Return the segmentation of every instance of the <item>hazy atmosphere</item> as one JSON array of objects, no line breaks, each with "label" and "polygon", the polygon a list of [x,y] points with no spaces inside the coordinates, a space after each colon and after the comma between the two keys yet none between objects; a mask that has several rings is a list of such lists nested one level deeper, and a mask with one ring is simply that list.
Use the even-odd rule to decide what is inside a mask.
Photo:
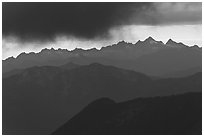
[{"label": "hazy atmosphere", "polygon": [[38,2],[27,3],[23,2],[2,2],[2,107],[2,135],[9,135],[202,135],[202,2],[98,2],[48,2],[44,3]]}]

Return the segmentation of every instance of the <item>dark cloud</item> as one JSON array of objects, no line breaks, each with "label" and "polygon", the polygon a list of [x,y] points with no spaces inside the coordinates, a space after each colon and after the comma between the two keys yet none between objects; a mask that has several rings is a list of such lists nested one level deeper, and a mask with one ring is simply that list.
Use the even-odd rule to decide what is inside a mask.
[{"label": "dark cloud", "polygon": [[[123,20],[128,18],[131,11],[126,11],[120,12],[120,9],[125,9],[132,3],[3,3],[3,35],[8,35],[12,34],[22,37],[20,38],[31,39],[35,38],[46,39],[52,39],[55,35],[60,34],[67,34],[85,38],[92,38],[98,36],[106,37],[107,33],[106,33],[109,28],[117,24]],[[142,4],[143,5],[148,5],[148,3],[135,3],[136,8],[140,8]]]},{"label": "dark cloud", "polygon": [[[81,38],[92,39],[96,37],[106,38],[110,36],[108,36],[108,31],[113,27],[120,25],[138,24],[151,25],[169,24],[178,23],[186,23],[191,22],[200,21],[202,17],[200,9],[198,10],[192,8],[190,3],[185,4],[185,6],[172,4],[154,3],[143,3],[139,2],[135,3],[72,3],[5,3],[4,1],[2,8],[2,19],[3,17],[2,26],[3,36],[13,35],[18,37],[22,40],[49,40],[53,39],[57,35],[69,35]],[[172,8],[176,12],[172,12]],[[198,7],[203,4],[200,3]]]}]

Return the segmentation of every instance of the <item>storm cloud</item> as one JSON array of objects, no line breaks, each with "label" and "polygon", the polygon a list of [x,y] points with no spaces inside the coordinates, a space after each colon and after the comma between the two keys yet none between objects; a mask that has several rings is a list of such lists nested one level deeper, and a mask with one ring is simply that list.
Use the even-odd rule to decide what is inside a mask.
[{"label": "storm cloud", "polygon": [[184,24],[182,25],[195,24],[201,24],[202,16],[202,3],[144,3],[140,2],[134,3],[89,3],[43,3],[11,3],[3,2],[2,11],[2,27],[3,37],[12,36],[16,36],[22,41],[33,41],[31,40],[47,41],[54,40],[57,36],[61,35],[72,36],[78,38],[87,39],[104,38],[106,39],[111,38],[109,32],[112,28],[121,26],[126,25],[151,25],[149,26],[167,25]]}]

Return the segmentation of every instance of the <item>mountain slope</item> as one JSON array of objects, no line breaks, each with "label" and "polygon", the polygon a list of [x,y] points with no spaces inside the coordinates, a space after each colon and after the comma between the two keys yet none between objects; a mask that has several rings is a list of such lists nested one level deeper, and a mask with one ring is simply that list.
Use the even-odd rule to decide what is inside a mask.
[{"label": "mountain slope", "polygon": [[105,98],[97,100],[91,103],[79,113],[58,129],[52,134],[59,135],[57,134],[66,135],[105,135],[109,134],[120,135],[136,135],[141,134],[156,135],[154,134],[168,135],[173,134],[171,135],[184,134],[182,135],[191,134],[202,134],[202,97],[201,93],[189,93],[181,95],[164,97],[145,98],[141,98],[125,102],[120,103],[116,103],[113,101]]},{"label": "mountain slope", "polygon": [[[69,70],[80,67],[81,66],[72,62],[69,62],[60,66],[57,66],[60,68],[65,70]],[[2,74],[2,77],[5,78],[9,77],[13,75],[19,74],[25,71],[23,70],[25,69],[15,69],[10,71],[9,71]],[[40,66],[35,66],[36,68]],[[48,66],[47,66],[48,68],[50,67]],[[46,67],[45,65],[44,67]],[[43,68],[42,66],[41,68]]]},{"label": "mountain slope", "polygon": [[200,92],[202,89],[202,77],[201,72],[185,78],[178,78],[154,80],[147,76],[146,75],[129,70],[122,69],[111,66],[106,66],[96,63],[84,66],[80,66],[72,69],[66,69],[59,67],[50,66],[34,67],[23,70],[23,72],[3,79],[2,84],[2,98],[3,134],[48,134],[77,113],[89,103],[97,98],[106,97],[113,99],[118,102],[129,100],[138,97],[178,94],[186,92]]},{"label": "mountain slope", "polygon": [[[109,66],[104,66],[96,63],[88,66],[84,66],[69,70],[63,68],[50,66],[34,67],[26,69],[20,73],[3,79],[3,91],[2,96],[3,106],[3,134],[47,134],[51,133],[53,129],[62,124],[63,121],[67,120],[67,114],[71,117],[91,101],[97,98],[105,96],[112,97],[119,100],[124,100],[131,97],[134,90],[145,88],[143,87],[136,87],[142,82],[148,83],[151,79],[142,74],[131,71],[128,71]],[[36,131],[30,130],[32,129],[36,129]],[[110,92],[112,90],[115,92]],[[138,93],[138,95],[142,93]]]}]

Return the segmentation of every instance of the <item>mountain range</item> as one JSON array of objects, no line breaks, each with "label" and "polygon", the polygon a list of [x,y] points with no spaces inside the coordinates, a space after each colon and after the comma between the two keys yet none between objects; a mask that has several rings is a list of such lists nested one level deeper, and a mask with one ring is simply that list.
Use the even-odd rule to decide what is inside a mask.
[{"label": "mountain range", "polygon": [[190,76],[179,78],[162,78],[156,79],[135,71],[123,69],[112,66],[103,65],[98,63],[93,63],[89,65],[77,65],[73,63],[69,63],[58,67],[54,66],[37,66],[25,69],[7,77],[3,78],[2,85],[2,100],[3,134],[50,134],[65,122],[82,110],[86,105],[95,100],[103,97],[107,97],[118,102],[126,101],[140,97],[169,96],[168,95],[180,94],[188,92],[202,92],[202,75],[201,71]]},{"label": "mountain range", "polygon": [[[139,41],[134,44],[121,41],[115,44],[109,46],[103,47],[99,50],[94,48],[87,50],[79,49],[77,48],[71,52],[66,49],[60,49],[56,50],[52,48],[53,49],[43,49],[38,53],[30,52],[32,53],[22,53],[15,58],[11,57],[3,60],[2,67],[3,73],[13,71],[15,71],[19,69],[23,69],[35,66],[42,66],[46,65],[53,66],[59,66],[71,62],[81,65],[88,65],[95,62],[105,65],[110,65],[121,68],[134,70],[148,75],[161,77],[166,76],[175,72],[182,71],[193,70],[193,68],[202,68],[202,49],[195,45],[190,47],[182,43],[177,43],[170,38],[165,45],[162,41],[157,41],[150,37],[143,41]],[[192,73],[185,75],[186,76],[192,74]],[[197,70],[193,73],[198,72]]]},{"label": "mountain range", "polygon": [[[15,58],[13,57],[8,58],[2,62],[2,131],[3,134],[52,134],[95,134],[104,133],[114,134],[117,132],[103,132],[88,132],[92,129],[101,128],[107,129],[110,125],[110,129],[121,130],[117,134],[135,134],[153,134],[154,120],[151,118],[157,118],[158,123],[156,127],[162,129],[162,132],[158,131],[157,134],[169,134],[163,132],[165,128],[173,126],[177,127],[186,125],[186,129],[192,129],[192,134],[200,134],[200,125],[195,123],[195,128],[189,126],[189,121],[195,121],[200,120],[200,95],[202,91],[202,49],[197,46],[190,47],[182,43],[178,43],[170,39],[165,44],[161,41],[157,41],[150,37],[143,41],[139,41],[134,44],[121,41],[116,44],[104,47],[99,50],[95,48],[87,50],[81,49],[76,49],[72,51],[65,49],[44,49],[38,53],[22,53]],[[141,129],[143,133],[130,131],[131,126]],[[87,114],[91,114],[88,122],[89,126],[82,122],[87,119]],[[170,132],[177,134],[191,134],[191,132]],[[96,110],[102,113],[95,113],[91,103],[99,109]],[[98,127],[94,122],[96,117],[101,117],[100,120],[95,120],[99,123]],[[151,132],[143,127],[149,124]],[[88,130],[86,131],[79,131],[80,127]],[[166,121],[170,123],[162,128]],[[76,128],[80,133],[75,133],[74,128]],[[71,130],[68,133],[61,129]],[[122,123],[118,115],[122,115]],[[138,114],[133,113],[132,111],[138,111]],[[123,132],[122,129],[130,129]],[[172,116],[167,117],[168,114],[172,114]],[[137,107],[132,109],[132,105]],[[177,119],[181,121],[176,123]],[[109,110],[115,111],[110,113]],[[187,114],[181,118],[183,114]],[[161,115],[161,120],[158,119]],[[192,94],[192,100],[190,99]],[[94,103],[95,101],[100,103]]]}]

